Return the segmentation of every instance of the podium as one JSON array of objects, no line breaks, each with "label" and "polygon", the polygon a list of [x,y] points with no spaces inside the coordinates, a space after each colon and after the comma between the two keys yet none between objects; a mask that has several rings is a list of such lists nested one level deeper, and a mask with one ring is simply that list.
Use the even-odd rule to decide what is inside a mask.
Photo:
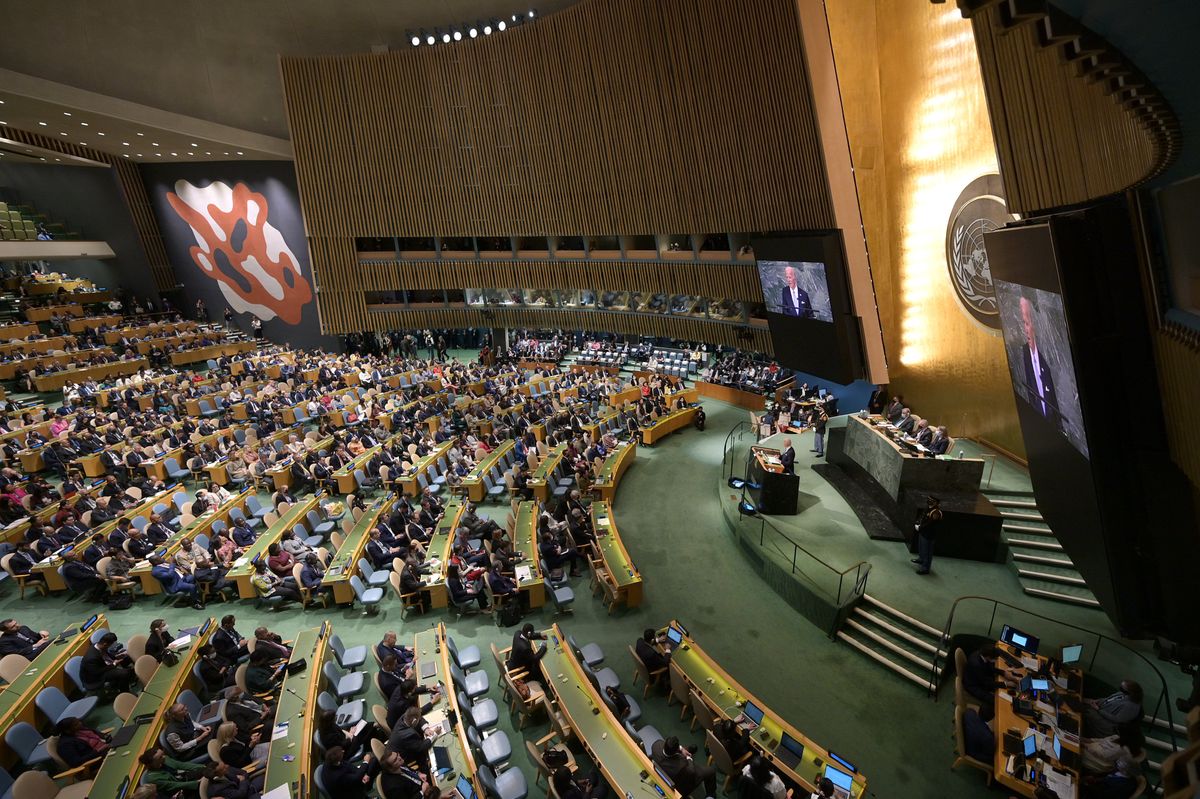
[{"label": "podium", "polygon": [[779,459],[780,450],[757,446],[751,448],[748,468],[749,490],[756,506],[760,512],[773,515],[795,515],[797,511],[799,484],[799,476],[785,473]]}]

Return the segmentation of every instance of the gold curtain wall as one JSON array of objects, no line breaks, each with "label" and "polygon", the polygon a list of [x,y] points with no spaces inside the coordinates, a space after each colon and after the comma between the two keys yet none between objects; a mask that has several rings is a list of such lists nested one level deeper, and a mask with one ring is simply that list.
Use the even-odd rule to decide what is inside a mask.
[{"label": "gold curtain wall", "polygon": [[1021,457],[1024,450],[1000,333],[982,327],[961,307],[950,280],[945,249],[946,228],[955,199],[974,178],[997,171],[996,154],[970,21],[962,19],[954,3],[939,5],[909,0],[836,0],[826,5],[886,345],[893,393],[901,393],[917,415],[948,427],[952,435],[983,438]]}]

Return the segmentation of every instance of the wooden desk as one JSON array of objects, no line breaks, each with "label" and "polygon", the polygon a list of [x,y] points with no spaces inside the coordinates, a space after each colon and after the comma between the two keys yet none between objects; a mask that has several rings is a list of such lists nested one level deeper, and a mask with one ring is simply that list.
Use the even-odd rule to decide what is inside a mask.
[{"label": "wooden desk", "polygon": [[208,641],[217,628],[216,619],[189,618],[189,621],[202,626],[203,630],[180,655],[175,666],[160,664],[138,698],[129,719],[142,715],[152,716],[151,721],[136,728],[129,742],[124,746],[110,751],[102,762],[88,796],[98,799],[120,796],[122,785],[127,783],[129,796],[138,784],[144,770],[139,761],[140,755],[157,743],[160,734],[165,727],[164,709],[172,704],[183,690],[189,688],[198,689],[191,671],[198,660],[198,649]]},{"label": "wooden desk", "polygon": [[593,529],[597,538],[597,548],[607,572],[605,579],[608,583],[616,600],[630,608],[640,606],[642,599],[642,577],[634,565],[620,537],[610,502],[606,501],[594,501],[590,507]]},{"label": "wooden desk", "polygon": [[690,407],[685,409],[674,411],[660,418],[650,427],[641,429],[642,443],[647,446],[653,445],[656,441],[675,431],[691,425],[698,411],[698,407]]},{"label": "wooden desk", "polygon": [[[256,494],[255,490],[251,487],[246,489],[213,511],[198,518],[190,525],[173,534],[167,541],[157,547],[155,551],[162,553],[162,558],[173,565],[175,555],[179,550],[183,540],[195,540],[198,535],[206,535],[211,539],[215,537],[212,531],[213,526],[219,519],[229,528],[233,527],[231,512],[234,508],[239,508],[248,516],[252,515],[246,507],[247,499]],[[148,561],[141,561],[130,570],[130,579],[140,579],[144,595],[156,595],[162,592],[161,583],[151,575],[151,567]]]},{"label": "wooden desk", "polygon": [[[89,645],[91,632],[109,625],[106,618],[102,613],[85,631],[80,629],[81,622],[72,626],[56,637],[43,649],[14,681],[5,685],[0,693],[0,730],[6,731],[19,722],[25,722],[37,728],[41,727],[35,702],[37,694],[45,687],[54,686],[70,696],[74,686],[69,687],[64,667],[71,658],[84,655]],[[0,737],[0,765],[10,769],[19,758]]]},{"label": "wooden desk", "polygon": [[48,352],[52,350],[64,350],[66,346],[76,343],[76,338],[72,336],[56,336],[56,337],[0,344],[0,357],[6,356],[27,355]]},{"label": "wooden desk", "polygon": [[694,388],[700,396],[715,399],[754,411],[762,411],[766,405],[766,397],[762,394],[720,384],[701,381],[695,381]]},{"label": "wooden desk", "polygon": [[60,391],[67,382],[79,383],[88,380],[100,381],[113,377],[130,375],[149,367],[148,361],[144,358],[125,360],[51,373],[35,377],[33,381],[35,389],[39,392]]},{"label": "wooden desk", "polygon": [[81,317],[85,314],[82,305],[75,303],[70,304],[36,307],[29,308],[25,310],[26,319],[31,322],[48,322],[56,313],[60,316],[67,315],[77,317]]},{"label": "wooden desk", "polygon": [[[451,732],[437,740],[437,745],[445,748],[452,768],[451,776],[438,777],[436,784],[442,796],[447,796],[460,775],[469,775],[477,797],[486,797],[476,774],[477,770],[465,731],[463,720],[464,716],[457,704],[457,689],[450,674],[449,648],[446,642],[446,628],[442,622],[435,626],[418,632],[414,636],[413,676],[421,686],[432,689],[439,686],[443,686],[444,694],[430,713],[425,714],[425,723],[431,723],[449,712],[453,712],[456,720]],[[433,659],[437,664],[437,671],[431,677],[422,677],[421,665]],[[517,753],[514,744],[514,759]]]},{"label": "wooden desk", "polygon": [[614,499],[617,487],[624,472],[636,459],[636,445],[631,442],[620,443],[613,451],[609,453],[592,486],[602,500],[609,501]]},{"label": "wooden desk", "polygon": [[526,580],[518,581],[519,590],[528,596],[529,608],[539,608],[545,604],[545,583],[540,568],[540,556],[538,548],[538,528],[539,506],[535,501],[524,501],[519,504],[516,516],[512,544],[514,553],[520,554],[524,558],[519,565],[530,566],[530,577]]},{"label": "wooden desk", "polygon": [[343,467],[333,473],[338,493],[344,495],[355,493],[358,489],[357,479],[354,472],[361,469],[365,469],[367,462],[380,452],[380,447],[376,446],[366,450]]},{"label": "wooden desk", "polygon": [[613,407],[618,409],[631,402],[636,402],[640,400],[642,396],[640,387],[635,386],[619,392],[615,392],[609,395],[608,400],[608,404]]},{"label": "wooden desk", "polygon": [[[110,315],[84,317],[78,317],[68,320],[68,328],[71,332],[76,333],[84,332],[87,328],[97,328],[101,326],[111,327],[122,323],[123,316],[116,314]],[[119,340],[119,336],[115,340],[109,341],[106,336],[106,343],[114,343]]]},{"label": "wooden desk", "polygon": [[40,333],[40,329],[38,325],[34,323],[18,323],[14,324],[0,325],[0,341],[22,340],[26,339],[30,336]]},{"label": "wooden desk", "polygon": [[429,482],[428,472],[435,467],[440,458],[445,457],[454,444],[453,439],[445,441],[429,454],[415,461],[412,470],[400,477],[400,484],[402,492],[409,496],[418,496],[421,492],[421,488],[418,482],[418,475],[425,473]]},{"label": "wooden desk", "polygon": [[566,449],[566,443],[555,446],[541,461],[529,478],[528,483],[537,499],[543,503],[550,500],[557,485],[556,473]]},{"label": "wooden desk", "polygon": [[475,502],[482,501],[486,495],[486,488],[483,481],[483,477],[488,474],[491,470],[514,446],[514,441],[510,439],[505,441],[495,450],[482,460],[478,462],[470,474],[463,478],[462,485],[471,500]]},{"label": "wooden desk", "polygon": [[190,364],[226,356],[234,355],[255,350],[259,346],[253,342],[246,341],[227,344],[218,344],[170,353],[170,361],[172,365],[181,365]]},{"label": "wooden desk", "polygon": [[259,535],[251,547],[247,548],[228,571],[226,579],[237,584],[240,599],[252,599],[258,596],[251,580],[255,573],[253,562],[257,558],[265,558],[269,545],[278,542],[284,530],[290,530],[297,524],[303,521],[308,511],[317,507],[319,495],[314,495],[298,502],[281,517],[268,529]]},{"label": "wooden desk", "polygon": [[[270,743],[264,778],[264,793],[284,785],[290,786],[290,797],[316,796],[317,792],[312,782],[314,771],[321,759],[314,751],[314,733],[317,715],[317,698],[321,689],[323,664],[329,659],[328,639],[332,629],[328,621],[319,627],[300,631],[292,643],[291,663],[307,659],[308,667],[295,674],[285,675],[282,684],[286,690],[280,691],[274,724],[264,728],[262,738]],[[302,777],[306,787],[302,793],[300,786]],[[280,737],[275,737],[274,730],[281,730]],[[284,760],[285,755],[294,758],[289,762]]]},{"label": "wooden desk", "polygon": [[432,608],[443,608],[448,606],[448,597],[446,585],[446,575],[455,533],[459,525],[459,521],[465,511],[465,503],[459,496],[447,501],[443,517],[436,526],[426,550],[428,559],[437,559],[435,571],[424,578],[426,589],[430,595]]},{"label": "wooden desk", "polygon": [[613,410],[599,416],[596,422],[582,425],[583,431],[589,435],[593,441],[597,441],[610,429],[616,424],[620,415],[618,411]]},{"label": "wooden desk", "polygon": [[[993,727],[997,744],[993,764],[994,777],[999,783],[1023,796],[1032,798],[1036,792],[1033,785],[1009,772],[1007,766],[1008,757],[1003,750],[1004,734],[1011,729],[1019,729],[1022,739],[1029,732],[1034,722],[1015,713],[1013,702],[1015,691],[1000,689],[996,693]],[[1044,764],[1070,779],[1072,789],[1057,792],[1059,799],[1078,799],[1081,775],[1077,769],[1069,769],[1053,758],[1052,749],[1048,754],[1039,747],[1039,755]],[[1032,657],[1038,661],[1040,667],[1048,666],[1049,660],[1042,656],[1025,655],[1007,643],[998,642],[997,647],[1017,657]],[[1078,758],[1080,754],[1079,735],[1065,735],[1062,739],[1063,748],[1073,751]],[[1038,670],[1030,670],[1021,667],[1008,669],[1016,679],[1030,675],[1036,676]],[[1080,714],[1063,705],[1062,711],[1073,717],[1081,733],[1083,720]],[[1072,696],[1082,703],[1082,693],[1068,691],[1051,682],[1057,693]],[[1083,684],[1082,673],[1077,669],[1064,669],[1062,674],[1071,673],[1079,678],[1079,686]],[[1054,709],[1047,705],[1044,709],[1053,719]],[[1047,738],[1045,750],[1050,750],[1051,738]],[[1039,733],[1037,742],[1042,743],[1042,737]],[[1001,658],[998,663],[1007,665]]]},{"label": "wooden desk", "polygon": [[[817,766],[818,761],[837,766],[830,758],[829,753],[775,713],[763,702],[752,694],[726,672],[688,636],[684,636],[683,645],[676,648],[671,657],[671,669],[680,675],[718,718],[736,718],[742,711],[741,705],[750,701],[765,712],[761,724],[749,738],[755,751],[765,757],[775,769],[799,784],[806,791],[814,793],[818,779],[824,774],[824,765]],[[796,766],[790,767],[774,756],[784,732],[804,746],[803,754]],[[853,775],[852,798],[857,799],[865,795],[867,778],[860,772]]]},{"label": "wooden desk", "polygon": [[[164,333],[176,334],[196,330],[198,326],[196,322],[180,322],[178,323],[153,323],[145,325],[108,330],[103,335],[104,341],[108,344],[116,344],[123,338],[143,338],[147,336],[158,336]],[[111,316],[80,320],[80,322],[92,322],[94,326],[119,324],[121,317]]]},{"label": "wooden desk", "polygon": [[323,586],[332,588],[335,602],[339,604],[347,604],[354,601],[355,595],[349,582],[350,577],[358,573],[358,561],[362,557],[372,532],[382,515],[389,513],[395,501],[394,494],[385,499],[376,500],[355,524],[331,559],[322,581]]},{"label": "wooden desk", "polygon": [[618,797],[631,795],[638,797],[661,795],[667,799],[678,799],[679,793],[659,776],[651,760],[629,734],[584,674],[582,665],[573,654],[559,625],[555,624],[547,633],[546,654],[541,660],[547,690],[555,694],[559,707],[583,748],[597,766]]}]

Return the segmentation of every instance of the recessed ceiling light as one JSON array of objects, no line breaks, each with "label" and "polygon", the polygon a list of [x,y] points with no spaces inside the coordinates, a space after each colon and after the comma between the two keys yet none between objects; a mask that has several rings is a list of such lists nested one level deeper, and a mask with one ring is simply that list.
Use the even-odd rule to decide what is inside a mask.
[{"label": "recessed ceiling light", "polygon": [[69,135],[67,132],[60,132],[59,136],[63,136],[65,137]]},{"label": "recessed ceiling light", "polygon": [[127,158],[131,157],[129,155],[129,154],[128,155],[127,153],[122,155]]},{"label": "recessed ceiling light", "polygon": [[223,152],[223,155],[228,156],[229,154],[229,152]]},{"label": "recessed ceiling light", "polygon": [[47,123],[43,121],[39,121],[38,124],[41,126],[47,126]]},{"label": "recessed ceiling light", "polygon": [[189,156],[193,156],[194,154],[195,153],[190,151],[186,154]]},{"label": "recessed ceiling light", "polygon": [[198,144],[196,143],[190,143],[190,147],[191,146],[194,148],[198,147]]},{"label": "recessed ceiling light", "polygon": [[140,158],[143,157],[141,153],[137,153],[136,156],[136,157]]},{"label": "recessed ceiling light", "polygon": [[136,135],[140,137],[143,137],[145,134],[141,132],[137,132]]},{"label": "recessed ceiling light", "polygon": [[161,153],[155,153],[156,158],[157,157],[161,157]]},{"label": "recessed ceiling light", "polygon": [[240,156],[244,154],[243,153],[242,151],[237,151],[236,154]]},{"label": "recessed ceiling light", "polygon": [[130,146],[130,143],[126,141],[121,143],[124,146]]},{"label": "recessed ceiling light", "polygon": [[213,154],[209,151],[205,151],[205,155],[210,155]]},{"label": "recessed ceiling light", "polygon": [[87,127],[88,125],[89,127],[89,123],[85,122],[80,122],[81,126]]},{"label": "recessed ceiling light", "polygon": [[0,121],[0,125],[7,125],[7,122],[3,121]]},{"label": "recessed ceiling light", "polygon": [[97,135],[100,136],[105,136],[106,134],[102,132],[97,132]]},{"label": "recessed ceiling light", "polygon": [[151,145],[155,147],[159,146],[160,145],[156,142],[151,142]]},{"label": "recessed ceiling light", "polygon": [[63,115],[65,116],[70,117],[73,115],[69,112],[65,112],[64,110]]},{"label": "recessed ceiling light", "polygon": [[87,143],[85,142],[80,142],[80,146],[82,146],[86,147],[87,145]]},{"label": "recessed ceiling light", "polygon": [[61,162],[61,159],[59,158],[55,158],[56,163],[57,162]]},{"label": "recessed ceiling light", "polygon": [[40,157],[39,160],[44,161],[46,161],[46,158],[44,157]]},{"label": "recessed ceiling light", "polygon": [[173,156],[177,156],[177,152],[171,152],[170,154]]}]

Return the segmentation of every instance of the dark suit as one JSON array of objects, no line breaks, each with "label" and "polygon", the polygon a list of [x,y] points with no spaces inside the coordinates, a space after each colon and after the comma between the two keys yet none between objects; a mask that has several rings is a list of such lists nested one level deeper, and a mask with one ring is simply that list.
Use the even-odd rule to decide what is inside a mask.
[{"label": "dark suit", "polygon": [[794,470],[795,452],[794,448],[789,446],[789,447],[781,452],[780,459],[785,474],[794,474]]},{"label": "dark suit", "polygon": [[805,318],[813,318],[813,311],[810,298],[806,291],[797,287],[795,301],[793,299],[790,287],[784,286],[781,291],[781,306],[783,315]]},{"label": "dark suit", "polygon": [[[1051,371],[1043,352],[1038,352],[1038,369],[1035,375],[1032,352],[1027,343],[1022,347],[1022,356],[1024,367],[1024,377],[1028,400],[1036,411],[1052,422],[1057,428],[1061,429],[1061,417],[1059,411],[1059,405]],[[1040,375],[1042,393],[1038,395],[1038,379]]]},{"label": "dark suit", "polygon": [[524,636],[519,630],[514,636],[512,648],[507,663],[507,668],[511,671],[525,670],[535,677],[539,674],[539,661],[545,654],[547,650],[544,646],[540,652],[535,653],[532,642]]},{"label": "dark suit", "polygon": [[656,648],[643,639],[638,639],[635,645],[635,651],[637,655],[651,672],[668,667],[669,663],[669,658]]},{"label": "dark suit", "polygon": [[21,626],[16,632],[0,634],[0,656],[12,654],[18,654],[32,661],[45,647],[45,644],[35,649],[34,645],[39,639],[38,633],[27,626]]}]

